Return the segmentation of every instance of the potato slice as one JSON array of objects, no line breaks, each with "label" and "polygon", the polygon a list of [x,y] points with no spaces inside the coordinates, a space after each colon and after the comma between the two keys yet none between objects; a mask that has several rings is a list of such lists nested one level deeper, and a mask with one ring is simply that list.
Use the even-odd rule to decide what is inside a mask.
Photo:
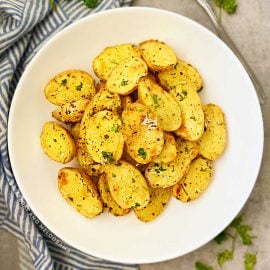
[{"label": "potato slice", "polygon": [[194,86],[193,87],[189,86],[190,87],[176,87],[172,89],[169,93],[174,97],[178,104],[181,108],[182,112],[182,124],[180,128],[175,132],[176,135],[188,140],[194,141],[199,139],[202,135],[204,131],[204,115],[201,103],[200,98]]},{"label": "potato slice", "polygon": [[135,208],[133,209],[135,214],[138,218],[140,220],[147,222],[151,221],[158,217],[163,211],[169,200],[171,195],[171,189],[169,188],[158,188],[152,189],[154,188],[149,188],[150,192],[150,200],[149,202],[144,208],[140,209]]},{"label": "potato slice", "polygon": [[199,149],[199,153],[204,157],[210,160],[214,160],[218,158],[224,151],[226,145],[227,139],[226,125],[223,112],[222,112],[221,108],[216,105],[212,104],[208,104],[204,106],[203,105],[203,109],[205,117],[205,131],[199,141],[200,145]]},{"label": "potato slice", "polygon": [[137,88],[139,79],[144,76],[147,75],[147,71],[148,69],[146,63],[139,57],[130,57],[120,62],[118,66],[112,70],[111,74],[110,74],[106,83],[106,86],[109,91],[113,93],[117,93],[121,95],[127,95],[134,91]]},{"label": "potato slice", "polygon": [[156,40],[148,40],[141,43],[140,46],[141,53],[143,58],[147,64],[149,68],[153,71],[157,71],[158,72],[172,67],[176,64],[177,60],[176,56],[174,52],[168,45],[163,42]]},{"label": "potato slice", "polygon": [[183,202],[187,202],[195,199],[201,195],[208,186],[210,182],[212,174],[212,162],[206,159],[202,158],[197,158],[191,163],[189,171],[186,175],[180,182],[173,186],[172,191],[173,196],[179,200]]},{"label": "potato slice", "polygon": [[164,145],[161,152],[158,156],[154,158],[153,162],[158,163],[162,163],[160,162],[167,163],[173,161],[176,157],[177,154],[176,145],[175,139],[173,135],[169,133],[165,132],[164,133]]},{"label": "potato slice", "polygon": [[110,192],[113,198],[119,206],[124,209],[135,208],[140,209],[144,207],[148,204],[150,197],[149,190],[146,181],[140,171],[127,162],[121,160],[115,164],[110,164],[106,165],[106,178],[108,182]]},{"label": "potato slice", "polygon": [[77,141],[79,139],[80,135],[80,122],[72,124],[70,128],[70,132],[75,141]]},{"label": "potato slice", "polygon": [[146,164],[153,160],[162,150],[164,142],[163,133],[159,126],[157,118],[155,114],[147,107],[139,103],[132,103],[122,112],[123,127],[122,131],[124,135],[128,153],[133,159],[142,164]]},{"label": "potato slice", "polygon": [[101,198],[102,199],[104,208],[111,213],[116,216],[121,216],[125,215],[129,213],[130,209],[124,209],[119,206],[116,202],[111,195],[106,177],[106,174],[102,174],[99,178],[98,184],[98,188]]},{"label": "potato slice", "polygon": [[124,139],[122,132],[121,134],[122,124],[121,119],[117,113],[106,110],[104,110],[97,113],[89,119],[89,124],[86,130],[86,136],[85,138],[88,152],[89,152],[95,162],[103,164],[110,162],[120,160],[123,151]]},{"label": "potato slice", "polygon": [[67,163],[71,161],[75,157],[76,153],[76,146],[71,134],[68,130],[59,124],[55,122],[49,121],[44,124],[42,130],[40,137],[41,146],[48,157],[55,161],[63,163]]},{"label": "potato slice", "polygon": [[84,172],[82,170],[68,167],[66,167],[61,169],[58,173],[58,187],[60,192],[67,202],[75,209],[87,218],[91,218],[99,214],[103,211],[103,206],[96,187],[90,177]]},{"label": "potato slice", "polygon": [[89,103],[90,100],[86,99],[81,99],[79,100],[67,103],[59,107],[55,110],[52,113],[52,117],[53,117],[59,121],[61,121],[68,124],[69,123],[73,123],[80,122],[86,108]]},{"label": "potato slice", "polygon": [[177,60],[177,64],[172,68],[171,69],[162,71],[158,73],[158,78],[160,83],[165,89],[170,90],[176,87],[177,86],[195,86],[197,91],[201,90],[203,86],[202,78],[196,68],[195,68],[191,65],[183,61],[179,60]]},{"label": "potato slice", "polygon": [[164,188],[172,186],[182,179],[182,178],[186,173],[192,160],[197,156],[198,152],[198,143],[190,141],[186,141],[182,139],[176,139],[176,145],[177,153],[176,158],[172,161],[168,163],[162,163],[164,162],[159,163],[151,162],[146,169],[145,176],[151,186],[155,188],[158,187],[162,187]]},{"label": "potato slice", "polygon": [[93,61],[92,65],[95,73],[101,80],[107,80],[110,74],[114,68],[118,66],[121,61],[129,57],[140,57],[140,51],[138,47],[132,44],[120,44],[122,45],[118,45],[105,48]]},{"label": "potato slice", "polygon": [[181,123],[181,110],[179,106],[172,96],[161,88],[159,85],[147,77],[143,77],[139,82],[138,91],[138,96],[139,102],[150,108],[157,115],[160,126],[162,130],[167,131],[175,131],[180,127]]},{"label": "potato slice", "polygon": [[80,99],[90,99],[94,96],[96,92],[95,87],[95,83],[91,75],[84,71],[80,70],[68,70],[58,74],[47,83],[44,90],[46,98],[53,104],[61,106],[67,103],[79,100]]}]

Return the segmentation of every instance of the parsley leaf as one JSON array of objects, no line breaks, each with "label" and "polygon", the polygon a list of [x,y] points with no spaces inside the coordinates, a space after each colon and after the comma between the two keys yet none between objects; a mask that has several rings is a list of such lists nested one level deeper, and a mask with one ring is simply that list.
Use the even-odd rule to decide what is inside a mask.
[{"label": "parsley leaf", "polygon": [[206,265],[201,262],[196,262],[195,265],[196,270],[212,270],[214,269],[210,266]]},{"label": "parsley leaf", "polygon": [[226,249],[222,252],[218,253],[217,261],[218,261],[219,266],[223,266],[223,265],[225,262],[233,259],[233,252],[227,249]]},{"label": "parsley leaf", "polygon": [[241,238],[244,245],[250,245],[254,242],[252,242],[252,238],[254,238],[254,236],[250,235],[250,231],[252,230],[252,227],[248,225],[244,224],[243,223],[243,216],[238,216],[240,217],[235,218],[231,224],[230,226],[234,228],[236,228],[235,229]]},{"label": "parsley leaf", "polygon": [[146,153],[144,149],[145,148],[139,148],[137,152],[137,154],[143,158],[144,159],[146,159],[147,154]]},{"label": "parsley leaf", "polygon": [[164,169],[161,165],[159,168],[155,169],[155,172],[159,174],[160,172],[165,171],[168,169]]},{"label": "parsley leaf", "polygon": [[226,231],[222,231],[219,235],[217,235],[214,239],[215,242],[220,245],[220,244],[228,239],[228,233],[227,235]]},{"label": "parsley leaf", "polygon": [[155,110],[158,106],[159,107],[158,101],[158,97],[157,94],[153,94],[152,96],[154,107]]},{"label": "parsley leaf", "polygon": [[113,159],[113,153],[112,152],[102,151],[101,154],[102,152],[102,156],[107,162],[111,162]]},{"label": "parsley leaf", "polygon": [[257,262],[256,254],[252,253],[254,254],[250,253],[246,253],[244,257],[245,259],[244,264],[245,262],[245,270],[254,270],[254,267]]},{"label": "parsley leaf", "polygon": [[82,87],[83,87],[83,83],[81,81],[80,84],[75,87],[77,91],[81,91]]},{"label": "parsley leaf", "polygon": [[128,80],[125,80],[123,79],[120,84],[120,86],[124,86],[128,85]]},{"label": "parsley leaf", "polygon": [[118,133],[121,128],[121,126],[113,124],[112,129],[110,129],[116,133]]},{"label": "parsley leaf", "polygon": [[219,8],[224,10],[225,11],[229,14],[234,14],[236,12],[237,6],[237,0],[214,0],[215,3]]},{"label": "parsley leaf", "polygon": [[101,0],[82,0],[87,7],[90,8],[94,8],[98,6],[100,1]]}]

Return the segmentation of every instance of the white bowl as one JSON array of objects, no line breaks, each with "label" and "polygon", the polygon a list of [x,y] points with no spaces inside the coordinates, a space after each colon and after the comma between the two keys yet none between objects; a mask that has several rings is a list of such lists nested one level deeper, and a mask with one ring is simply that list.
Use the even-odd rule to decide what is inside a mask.
[{"label": "white bowl", "polygon": [[[134,8],[115,9],[90,16],[73,24],[51,38],[36,55],[26,69],[18,85],[12,103],[9,120],[8,133],[9,152],[13,170],[18,184],[26,200],[36,215],[50,230],[67,243],[89,254],[113,261],[129,263],[151,263],[170,259],[190,252],[205,244],[226,227],[239,212],[248,198],[255,183],[261,163],[263,148],[263,125],[261,111],[254,88],[246,72],[230,49],[212,33],[197,23],[180,15],[158,9]],[[161,216],[151,223],[139,222],[132,212],[124,217],[115,217],[105,213],[92,219],[86,219],[74,210],[61,196],[57,188],[57,171],[64,166],[47,158],[40,145],[39,138],[43,123],[51,119],[50,113],[55,107],[45,99],[43,88],[47,81],[58,72],[68,69],[82,69],[92,73],[91,60],[107,46],[124,43],[137,43],[150,38],[166,42],[174,49],[179,58],[183,59],[197,67],[204,80],[204,88],[200,94],[203,104],[210,103],[218,104],[224,110],[228,127],[228,143],[225,153],[214,164],[214,173],[211,185],[199,199],[189,203],[182,203],[173,198]]]}]

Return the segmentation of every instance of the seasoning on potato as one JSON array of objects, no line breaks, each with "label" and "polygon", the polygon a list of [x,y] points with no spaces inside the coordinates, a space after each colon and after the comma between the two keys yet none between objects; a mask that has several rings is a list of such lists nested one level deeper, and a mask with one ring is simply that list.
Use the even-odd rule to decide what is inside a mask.
[{"label": "seasoning on potato", "polygon": [[200,91],[202,89],[203,85],[202,77],[195,67],[181,60],[177,60],[177,64],[172,68],[171,69],[162,71],[158,73],[158,78],[160,83],[165,89],[170,90],[176,87],[181,86],[195,86],[196,90],[196,91]]},{"label": "seasoning on potato", "polygon": [[156,40],[148,40],[141,43],[140,44],[140,48],[142,56],[145,61],[151,70],[157,72],[168,69],[172,67],[177,63],[177,59],[175,54],[173,50],[168,45],[163,42]]},{"label": "seasoning on potato", "polygon": [[204,133],[198,142],[200,143],[199,152],[202,156],[210,160],[214,160],[218,158],[224,151],[226,145],[227,139],[226,125],[223,112],[222,112],[221,108],[216,105],[212,104],[203,105],[203,109],[205,117],[205,129]]},{"label": "seasoning on potato", "polygon": [[95,83],[93,79],[90,74],[84,71],[80,70],[68,70],[58,74],[47,83],[44,90],[47,100],[56,105],[62,106],[63,105],[70,102],[76,101],[80,99],[90,99],[94,96],[96,92],[95,87]]},{"label": "seasoning on potato", "polygon": [[103,211],[103,205],[95,185],[89,176],[84,172],[80,169],[66,167],[61,169],[58,173],[58,187],[60,192],[65,199],[70,205],[87,218],[91,218],[99,214]]},{"label": "seasoning on potato", "polygon": [[122,160],[114,164],[107,164],[105,172],[109,187],[110,192],[114,200],[124,209],[135,208],[140,209],[146,206],[150,199],[150,195],[146,180],[145,179],[139,170],[127,162]]},{"label": "seasoning on potato", "polygon": [[128,154],[135,160],[139,163],[144,164],[148,163],[154,159],[162,150],[164,142],[164,136],[162,131],[159,126],[158,120],[155,114],[147,107],[139,103],[132,103],[123,111],[122,115],[123,127],[122,131],[124,135]]},{"label": "seasoning on potato", "polygon": [[194,200],[202,194],[208,186],[210,182],[212,174],[213,169],[212,168],[212,161],[199,157],[192,162],[189,170],[185,177],[178,183],[172,188],[172,193],[174,197],[183,202],[186,202]]},{"label": "seasoning on potato", "polygon": [[132,44],[120,44],[106,48],[97,55],[92,62],[92,68],[100,81],[95,82],[89,73],[79,70],[67,70],[58,74],[48,82],[45,88],[46,99],[57,106],[51,115],[66,126],[50,121],[44,124],[40,137],[41,146],[50,159],[66,164],[76,156],[78,168],[65,167],[58,171],[58,187],[61,194],[73,208],[86,217],[93,217],[101,213],[104,209],[115,216],[125,216],[132,210],[140,221],[149,222],[157,218],[164,210],[171,196],[183,202],[191,201],[200,196],[211,182],[213,160],[217,159],[224,151],[227,140],[226,124],[221,108],[213,104],[202,105],[199,93],[203,86],[203,80],[197,69],[183,60],[179,60],[170,46],[159,40],[150,39],[142,42],[137,46]]},{"label": "seasoning on potato", "polygon": [[76,145],[74,141],[72,136],[66,128],[55,122],[49,121],[44,124],[41,132],[40,139],[41,145],[44,151],[47,155],[51,159],[61,163],[67,163],[71,161],[75,157],[76,153]]}]

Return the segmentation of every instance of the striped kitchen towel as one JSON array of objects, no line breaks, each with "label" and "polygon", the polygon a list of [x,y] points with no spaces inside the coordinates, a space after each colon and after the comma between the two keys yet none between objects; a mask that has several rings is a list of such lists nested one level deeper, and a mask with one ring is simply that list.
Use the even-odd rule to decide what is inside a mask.
[{"label": "striped kitchen towel", "polygon": [[[81,0],[0,0],[0,144],[1,150],[0,179],[0,227],[7,230],[17,237],[18,241],[20,264],[21,269],[112,269],[137,269],[136,265],[127,265],[110,262],[87,255],[65,244],[44,226],[32,212],[23,197],[19,189],[13,176],[9,160],[7,142],[7,125],[9,109],[12,97],[19,79],[26,66],[40,48],[53,33],[62,29],[73,22],[87,15],[98,12],[102,10],[130,5],[131,0],[100,0],[97,8],[88,9]],[[52,3],[55,3],[56,8],[52,9]]]}]

